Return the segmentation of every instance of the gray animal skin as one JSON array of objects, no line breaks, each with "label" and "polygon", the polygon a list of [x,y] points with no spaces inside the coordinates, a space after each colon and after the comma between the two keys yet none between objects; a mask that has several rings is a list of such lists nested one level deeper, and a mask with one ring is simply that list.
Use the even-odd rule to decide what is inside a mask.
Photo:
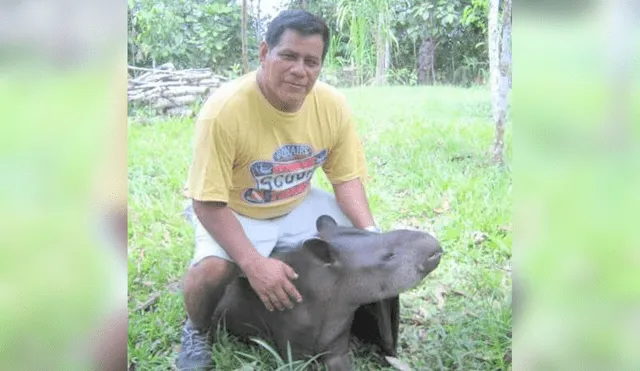
[{"label": "gray animal skin", "polygon": [[[439,265],[442,250],[437,240],[429,234],[417,231],[397,230],[384,233],[374,233],[350,227],[338,226],[331,217],[325,215],[318,218],[316,224],[318,231],[317,237],[305,241],[301,247],[285,254],[271,256],[286,262],[300,275],[294,283],[304,300],[290,310],[268,312],[245,277],[239,277],[229,285],[213,316],[213,324],[223,320],[227,331],[242,338],[256,337],[273,341],[282,357],[286,359],[288,341],[295,359],[301,359],[323,353],[321,360],[330,371],[348,371],[353,369],[349,353],[350,335],[354,333],[375,338],[370,340],[378,343],[386,354],[395,355],[398,328],[399,294],[416,286]],[[369,331],[376,326],[378,331]],[[356,312],[361,313],[356,319]]]}]

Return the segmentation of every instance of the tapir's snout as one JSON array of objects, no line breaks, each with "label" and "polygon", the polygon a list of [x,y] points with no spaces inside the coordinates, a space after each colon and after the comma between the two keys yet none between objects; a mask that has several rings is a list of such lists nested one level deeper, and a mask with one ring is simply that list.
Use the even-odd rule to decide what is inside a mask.
[{"label": "tapir's snout", "polygon": [[425,275],[429,273],[435,269],[439,264],[443,251],[442,247],[440,245],[435,239],[432,238],[427,241],[427,253],[424,260],[418,266],[418,270]]}]

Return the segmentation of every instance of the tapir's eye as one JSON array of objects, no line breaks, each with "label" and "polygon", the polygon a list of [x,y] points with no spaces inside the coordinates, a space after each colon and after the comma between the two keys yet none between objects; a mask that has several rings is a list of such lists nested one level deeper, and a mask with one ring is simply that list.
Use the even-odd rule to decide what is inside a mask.
[{"label": "tapir's eye", "polygon": [[391,260],[396,257],[396,254],[392,253],[388,253],[383,256],[383,260],[387,261]]}]

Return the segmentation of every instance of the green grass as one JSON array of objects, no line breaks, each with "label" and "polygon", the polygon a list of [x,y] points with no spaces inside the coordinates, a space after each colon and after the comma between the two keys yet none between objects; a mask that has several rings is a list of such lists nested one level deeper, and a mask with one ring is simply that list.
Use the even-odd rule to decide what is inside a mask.
[{"label": "green grass", "polygon": [[[440,265],[421,286],[402,295],[399,358],[416,370],[511,370],[511,171],[511,127],[506,131],[507,167],[496,167],[489,161],[494,131],[490,118],[490,101],[488,90],[445,87],[370,87],[344,90],[349,99],[366,152],[370,178],[367,189],[374,215],[383,229],[407,226],[429,231],[437,236],[446,252]],[[179,349],[179,334],[185,316],[180,291],[172,289],[184,273],[193,251],[192,229],[181,217],[183,202],[181,192],[191,157],[193,120],[167,120],[145,125],[132,122],[129,129],[128,159],[129,171],[129,362],[139,370],[171,370]],[[219,370],[276,370],[281,364],[266,348],[256,344],[243,344],[228,336],[214,346],[214,359]],[[357,370],[383,370],[368,349],[356,351]],[[160,297],[146,312],[133,310],[155,293]],[[313,181],[315,185],[329,189],[326,177],[319,171]]]}]

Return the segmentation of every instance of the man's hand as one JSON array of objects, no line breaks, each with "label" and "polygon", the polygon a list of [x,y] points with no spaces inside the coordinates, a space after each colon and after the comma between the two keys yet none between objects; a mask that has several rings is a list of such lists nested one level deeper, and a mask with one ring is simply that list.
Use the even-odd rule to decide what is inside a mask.
[{"label": "man's hand", "polygon": [[275,259],[262,257],[254,260],[246,266],[245,273],[252,287],[269,311],[273,311],[275,307],[282,312],[286,308],[292,309],[294,305],[293,301],[299,302],[303,299],[291,281],[296,279],[297,275],[293,269],[282,261]]},{"label": "man's hand", "polygon": [[194,212],[205,228],[225,250],[245,274],[254,290],[263,302],[268,310],[273,311],[275,307],[280,310],[287,308],[293,308],[293,303],[290,298],[299,302],[303,299],[290,280],[296,279],[297,275],[291,267],[278,260],[264,257],[259,254],[248,239],[239,222],[225,203],[215,202],[202,202],[194,200]]}]

